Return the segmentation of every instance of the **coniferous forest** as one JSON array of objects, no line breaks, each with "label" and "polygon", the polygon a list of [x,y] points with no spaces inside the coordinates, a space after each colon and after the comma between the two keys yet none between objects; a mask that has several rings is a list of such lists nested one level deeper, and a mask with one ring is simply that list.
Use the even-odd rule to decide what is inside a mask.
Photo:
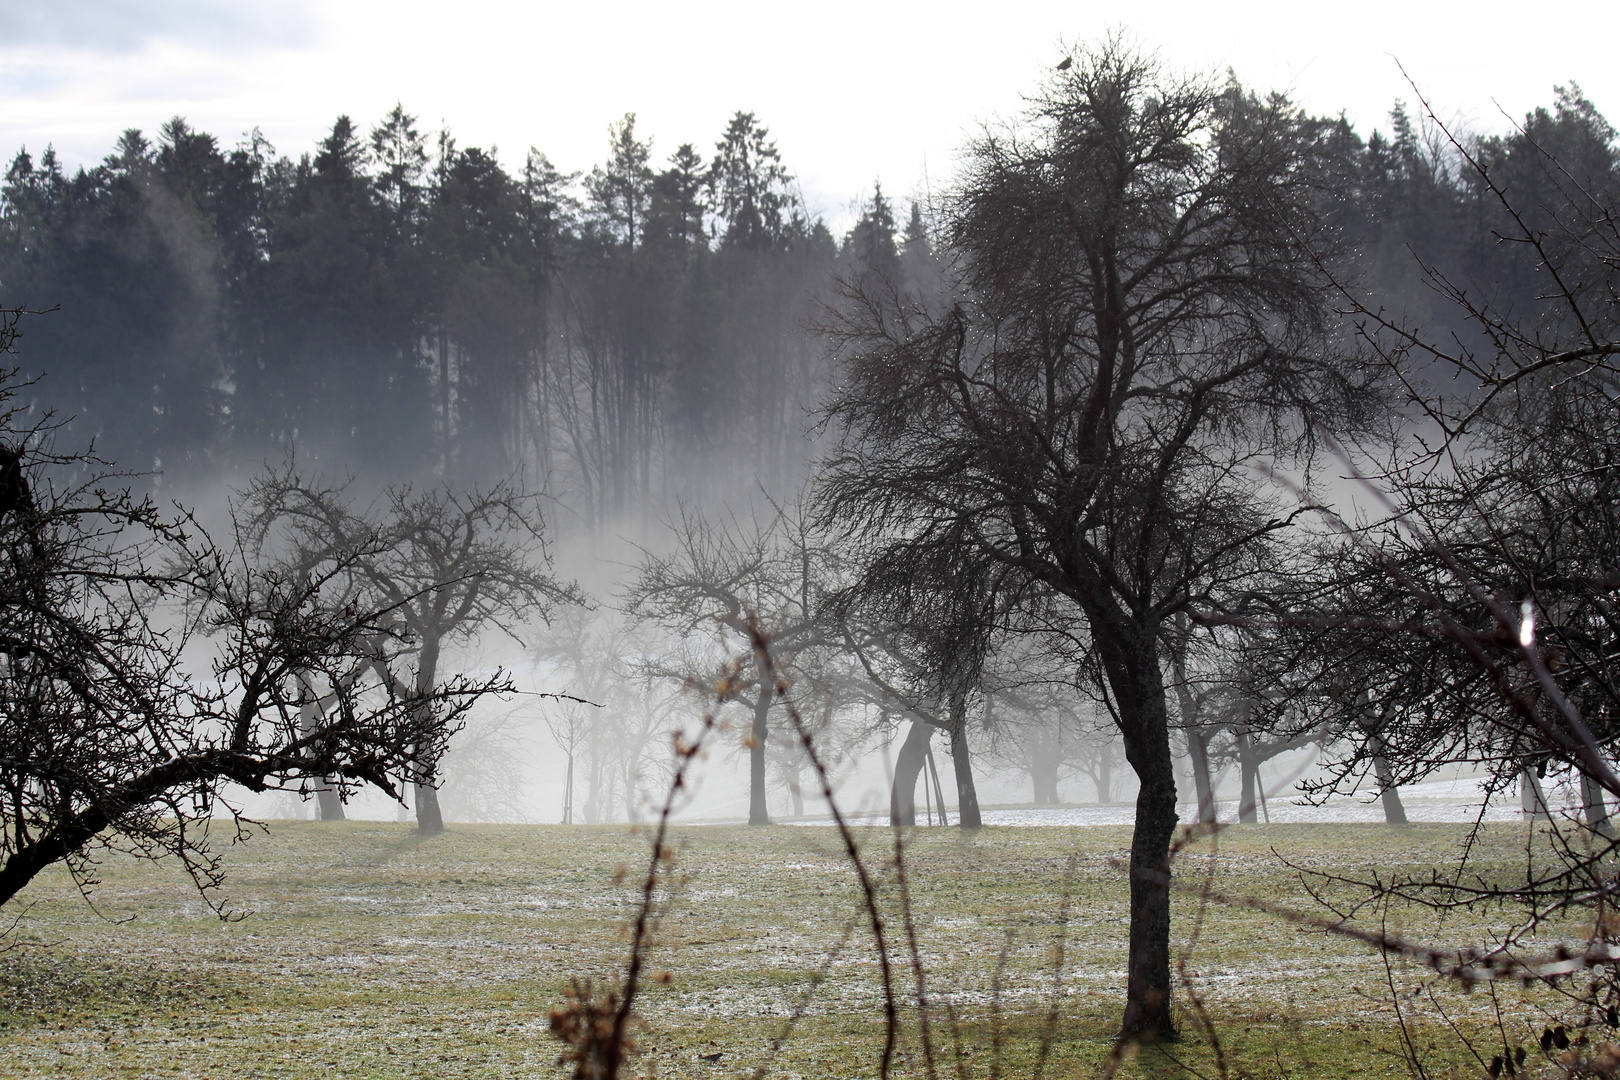
[{"label": "coniferous forest", "polygon": [[[930,238],[938,208],[885,194],[879,179],[845,236],[808,215],[794,185],[790,148],[778,149],[761,117],[739,110],[715,140],[659,155],[631,114],[609,125],[603,161],[584,174],[563,174],[536,148],[513,170],[487,149],[463,146],[397,107],[368,128],[343,115],[318,146],[287,155],[256,137],[233,146],[176,118],[150,133],[128,129],[98,166],[66,171],[48,148],[17,151],[0,192],[0,294],[7,305],[59,311],[30,321],[19,347],[22,368],[48,376],[34,392],[113,462],[184,485],[297,451],[302,461],[383,481],[433,475],[491,479],[521,469],[593,528],[629,515],[658,520],[677,497],[704,501],[764,485],[776,492],[796,485],[810,451],[809,431],[833,373],[822,331],[846,284],[872,275],[910,293],[940,287]],[[1303,164],[1335,232],[1335,256],[1365,296],[1445,334],[1463,321],[1422,283],[1422,265],[1491,285],[1509,308],[1532,303],[1539,283],[1498,241],[1500,206],[1470,172],[1456,168],[1438,137],[1396,104],[1387,135],[1289,111]],[[1525,206],[1545,205],[1540,156],[1550,152],[1577,176],[1615,182],[1614,129],[1573,86],[1510,135],[1485,138],[1478,150]],[[1225,91],[1231,109],[1253,96],[1235,83]]]},{"label": "coniferous forest", "polygon": [[[66,175],[50,153],[19,153],[6,173],[3,280],[9,300],[63,313],[29,323],[22,362],[50,371],[39,392],[115,461],[186,478],[296,450],[302,458],[391,480],[437,473],[486,478],[525,468],[591,523],[665,504],[690,476],[717,487],[784,481],[803,464],[805,414],[826,382],[826,367],[808,333],[841,260],[840,246],[821,223],[806,218],[781,155],[757,118],[738,112],[711,150],[686,144],[659,160],[630,115],[611,126],[605,162],[583,175],[563,175],[537,150],[511,172],[488,150],[460,146],[449,133],[426,133],[399,107],[367,131],[341,116],[318,147],[289,159],[257,139],[231,148],[175,118],[151,136],[130,129],[101,165]],[[884,263],[926,257],[926,240],[916,218],[906,240],[896,236],[890,204],[880,196],[846,252]]]}]

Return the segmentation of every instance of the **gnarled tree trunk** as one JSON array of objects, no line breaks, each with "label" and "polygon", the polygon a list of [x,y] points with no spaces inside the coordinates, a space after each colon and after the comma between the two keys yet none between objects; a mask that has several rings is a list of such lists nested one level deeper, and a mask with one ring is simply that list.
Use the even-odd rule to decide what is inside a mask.
[{"label": "gnarled tree trunk", "polygon": [[892,827],[912,826],[916,824],[915,794],[917,781],[925,766],[929,745],[933,730],[932,726],[919,719],[914,719],[896,758],[891,793],[890,823]]},{"label": "gnarled tree trunk", "polygon": [[950,701],[950,753],[952,758],[958,796],[958,806],[959,826],[966,829],[975,829],[981,827],[982,819],[973,776],[967,734],[966,702],[964,694],[953,694]]},{"label": "gnarled tree trunk", "polygon": [[1114,641],[1105,646],[1105,662],[1116,699],[1119,727],[1124,738],[1126,757],[1140,781],[1130,859],[1130,912],[1127,999],[1121,1030],[1124,1035],[1156,1038],[1173,1036],[1169,934],[1170,918],[1170,879],[1169,850],[1178,822],[1175,781],[1165,691],[1153,634],[1142,634],[1134,649],[1121,648],[1126,642]]}]

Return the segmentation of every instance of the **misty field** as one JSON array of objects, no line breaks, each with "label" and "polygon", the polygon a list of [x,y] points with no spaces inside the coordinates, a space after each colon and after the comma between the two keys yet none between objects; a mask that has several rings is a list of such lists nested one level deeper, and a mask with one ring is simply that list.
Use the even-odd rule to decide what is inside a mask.
[{"label": "misty field", "polygon": [[[563,1075],[547,1016],[573,978],[617,979],[647,842],[622,827],[453,826],[448,834],[421,840],[405,824],[280,822],[229,853],[228,895],[242,919],[221,923],[173,866],[110,858],[90,910],[58,866],[27,890],[24,936],[50,945],[14,950],[3,958],[0,1073],[7,1076],[362,1077],[546,1077]],[[767,1064],[770,1077],[872,1076],[883,1029],[875,958],[860,923],[856,885],[831,828],[690,827],[677,831],[678,869],[650,966],[671,972],[670,982],[646,986],[637,1068],[646,1076],[732,1077]],[[1093,1075],[1107,1053],[1123,997],[1124,877],[1108,860],[1124,856],[1128,830],[1106,828],[914,830],[903,849],[918,943],[924,959],[938,1076],[990,1076],[999,1010],[1004,1074],[1030,1076],[1047,1042],[1046,1076]],[[1397,965],[1391,974],[1370,950],[1247,908],[1210,906],[1199,929],[1195,897],[1177,898],[1175,951],[1214,1022],[1228,1067],[1260,1077],[1405,1073],[1388,986],[1420,987],[1422,972]],[[1312,910],[1310,899],[1278,853],[1301,865],[1412,871],[1455,861],[1464,826],[1243,826],[1181,857],[1181,879],[1201,881],[1211,869],[1216,891]],[[1177,1060],[1212,1075],[1215,1059],[1180,991],[1183,1038],[1167,1050],[1142,1050],[1123,1075],[1178,1075]],[[1432,1003],[1417,1009],[1416,1038],[1435,1075],[1478,1075],[1479,1067],[1441,1026]],[[1433,941],[1479,940],[1485,929],[1452,919],[1442,927],[1408,910],[1391,914],[1392,925]],[[1491,995],[1436,988],[1435,1000],[1468,1031],[1488,1026]],[[1485,836],[1486,860],[1522,871],[1524,827],[1498,825]],[[908,1012],[897,1074],[927,1076],[914,1010]],[[884,890],[904,990],[913,993],[892,873]],[[790,1038],[773,1058],[770,1046],[813,982],[824,975]],[[887,829],[862,833],[874,850],[890,851]],[[1055,979],[1055,948],[1066,920],[1061,978]],[[1061,1004],[1051,1038],[1042,1038],[1054,1002]]]}]

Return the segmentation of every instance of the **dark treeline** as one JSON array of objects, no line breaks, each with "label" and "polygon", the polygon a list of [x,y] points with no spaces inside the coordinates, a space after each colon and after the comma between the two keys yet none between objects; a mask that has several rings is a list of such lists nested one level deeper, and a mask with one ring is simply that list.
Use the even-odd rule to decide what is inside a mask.
[{"label": "dark treeline", "polygon": [[[151,138],[129,129],[103,163],[68,174],[52,151],[16,154],[0,191],[0,303],[60,312],[31,322],[20,348],[23,369],[49,375],[35,393],[111,460],[183,482],[236,471],[295,448],[306,462],[387,480],[430,475],[490,478],[520,468],[593,525],[630,511],[659,516],[675,497],[791,486],[809,452],[805,421],[831,377],[816,328],[836,278],[873,274],[915,291],[932,281],[926,215],[914,203],[908,220],[877,189],[845,238],[809,215],[767,130],[751,113],[736,113],[709,155],[686,143],[660,162],[630,116],[611,126],[607,160],[583,175],[562,174],[536,149],[514,175],[489,151],[426,133],[398,106],[368,132],[341,116],[312,154],[282,157],[257,133],[231,150],[176,117]],[[1343,119],[1308,121],[1321,181],[1359,289],[1420,325],[1464,321],[1423,286],[1419,264],[1435,265],[1511,307],[1532,304],[1538,282],[1499,251],[1496,202],[1431,133],[1397,107],[1389,134],[1361,138]],[[1479,151],[1534,208],[1543,148],[1578,174],[1613,171],[1613,130],[1575,87],[1529,118],[1524,132],[1484,141]]]},{"label": "dark treeline", "polygon": [[[434,474],[487,479],[521,467],[590,522],[663,504],[684,485],[772,485],[797,474],[804,459],[804,416],[825,379],[820,352],[805,331],[841,260],[838,242],[807,213],[767,129],[748,113],[734,115],[710,158],[686,143],[659,165],[631,115],[611,126],[608,160],[583,176],[562,174],[535,149],[515,176],[490,151],[427,135],[398,107],[367,133],[342,116],[312,154],[282,158],[257,134],[231,150],[176,117],[152,139],[130,129],[102,164],[67,175],[52,151],[14,157],[0,202],[0,281],[7,304],[61,312],[29,324],[22,364],[50,375],[38,394],[120,465],[194,479],[297,450],[302,459],[385,479]],[[849,258],[899,264],[892,208],[879,190],[845,246]]]}]

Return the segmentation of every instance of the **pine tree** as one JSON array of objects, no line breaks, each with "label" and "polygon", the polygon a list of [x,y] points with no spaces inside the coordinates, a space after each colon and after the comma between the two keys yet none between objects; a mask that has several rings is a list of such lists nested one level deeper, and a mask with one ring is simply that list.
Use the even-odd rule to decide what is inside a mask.
[{"label": "pine tree", "polygon": [[857,275],[863,279],[872,278],[896,287],[902,285],[900,255],[896,242],[896,225],[891,205],[883,192],[880,182],[875,182],[873,195],[846,239],[844,250],[846,258],[850,260]]},{"label": "pine tree", "polygon": [[720,143],[711,170],[716,215],[725,223],[721,233],[722,245],[750,250],[764,250],[779,247],[787,240],[792,222],[791,178],[782,163],[777,147],[753,113],[739,111],[733,116]]},{"label": "pine tree", "polygon": [[620,122],[610,125],[610,158],[607,164],[594,169],[585,181],[587,190],[606,232],[618,243],[632,250],[642,238],[652,183],[652,173],[648,164],[651,152],[651,142],[637,140],[635,136],[636,114],[627,112]]}]

